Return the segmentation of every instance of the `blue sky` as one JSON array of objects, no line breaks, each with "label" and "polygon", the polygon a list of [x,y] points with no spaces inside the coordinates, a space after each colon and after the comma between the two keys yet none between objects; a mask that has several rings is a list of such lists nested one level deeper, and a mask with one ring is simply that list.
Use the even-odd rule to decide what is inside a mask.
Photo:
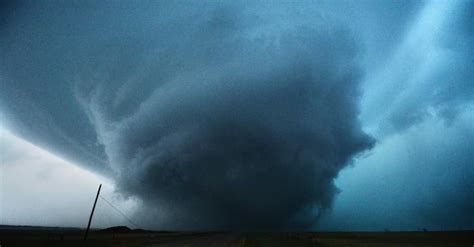
[{"label": "blue sky", "polygon": [[[105,195],[144,228],[369,230],[473,229],[474,219],[470,213],[474,200],[473,164],[474,108],[472,1],[305,1],[275,4],[240,2],[224,4],[210,1],[202,3],[176,2],[172,4],[155,1],[136,4],[121,2],[86,3],[28,2],[4,3],[5,14],[0,25],[5,34],[0,41],[0,76],[1,150],[0,224],[23,224],[83,226],[98,183],[106,184]],[[98,227],[128,223],[119,215],[110,213],[105,204],[95,220]]]}]

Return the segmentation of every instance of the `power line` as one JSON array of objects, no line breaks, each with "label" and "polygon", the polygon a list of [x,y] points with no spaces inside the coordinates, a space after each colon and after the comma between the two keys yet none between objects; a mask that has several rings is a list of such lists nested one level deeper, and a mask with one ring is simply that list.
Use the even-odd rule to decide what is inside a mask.
[{"label": "power line", "polygon": [[130,223],[136,228],[139,228],[130,218],[125,215],[125,213],[124,213],[113,205],[112,203],[107,200],[101,195],[100,194],[100,198],[103,200],[110,206],[118,212]]}]

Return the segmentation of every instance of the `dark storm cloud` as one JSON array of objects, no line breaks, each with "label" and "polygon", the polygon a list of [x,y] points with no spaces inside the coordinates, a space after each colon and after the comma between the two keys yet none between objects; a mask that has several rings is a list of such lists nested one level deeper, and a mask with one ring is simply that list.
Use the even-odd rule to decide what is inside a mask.
[{"label": "dark storm cloud", "polygon": [[[144,207],[156,213],[148,224],[168,228],[252,228],[256,229],[305,228],[311,225],[320,213],[330,206],[337,189],[332,182],[339,171],[350,163],[353,156],[371,147],[374,141],[361,131],[357,118],[360,79],[359,48],[349,30],[329,17],[324,17],[316,6],[280,4],[281,6],[195,3],[176,2],[172,4],[141,2],[139,6],[120,2],[95,4],[70,2],[50,2],[45,5],[32,4],[7,17],[0,46],[2,51],[1,70],[2,90],[1,109],[5,116],[4,124],[26,138],[49,148],[86,166],[115,178],[120,192],[143,199]],[[114,14],[104,14],[105,9]]]}]

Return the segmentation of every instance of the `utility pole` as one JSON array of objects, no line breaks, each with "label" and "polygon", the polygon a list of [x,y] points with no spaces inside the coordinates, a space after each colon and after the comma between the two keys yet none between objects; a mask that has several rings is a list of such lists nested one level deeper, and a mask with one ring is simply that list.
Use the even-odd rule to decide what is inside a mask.
[{"label": "utility pole", "polygon": [[88,223],[88,225],[85,233],[84,240],[84,241],[87,240],[88,235],[92,219],[96,205],[100,192],[102,184],[100,184],[98,189],[97,193],[93,206],[90,217]]}]

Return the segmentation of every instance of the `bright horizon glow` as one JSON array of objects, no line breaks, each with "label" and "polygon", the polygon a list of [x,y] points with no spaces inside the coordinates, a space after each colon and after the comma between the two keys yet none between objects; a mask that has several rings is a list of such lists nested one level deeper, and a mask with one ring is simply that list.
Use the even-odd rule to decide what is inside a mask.
[{"label": "bright horizon glow", "polygon": [[[114,183],[109,179],[93,173],[56,156],[49,152],[16,136],[4,128],[0,127],[1,173],[0,182],[0,224],[9,225],[29,225],[52,226],[86,227],[88,219],[99,183],[102,184],[101,195],[121,210],[129,215],[133,214],[136,203],[132,198],[125,199],[114,193]],[[99,200],[95,211],[92,227],[106,227],[116,225],[130,225],[123,217],[103,201]],[[75,212],[70,214],[71,210]]]}]

